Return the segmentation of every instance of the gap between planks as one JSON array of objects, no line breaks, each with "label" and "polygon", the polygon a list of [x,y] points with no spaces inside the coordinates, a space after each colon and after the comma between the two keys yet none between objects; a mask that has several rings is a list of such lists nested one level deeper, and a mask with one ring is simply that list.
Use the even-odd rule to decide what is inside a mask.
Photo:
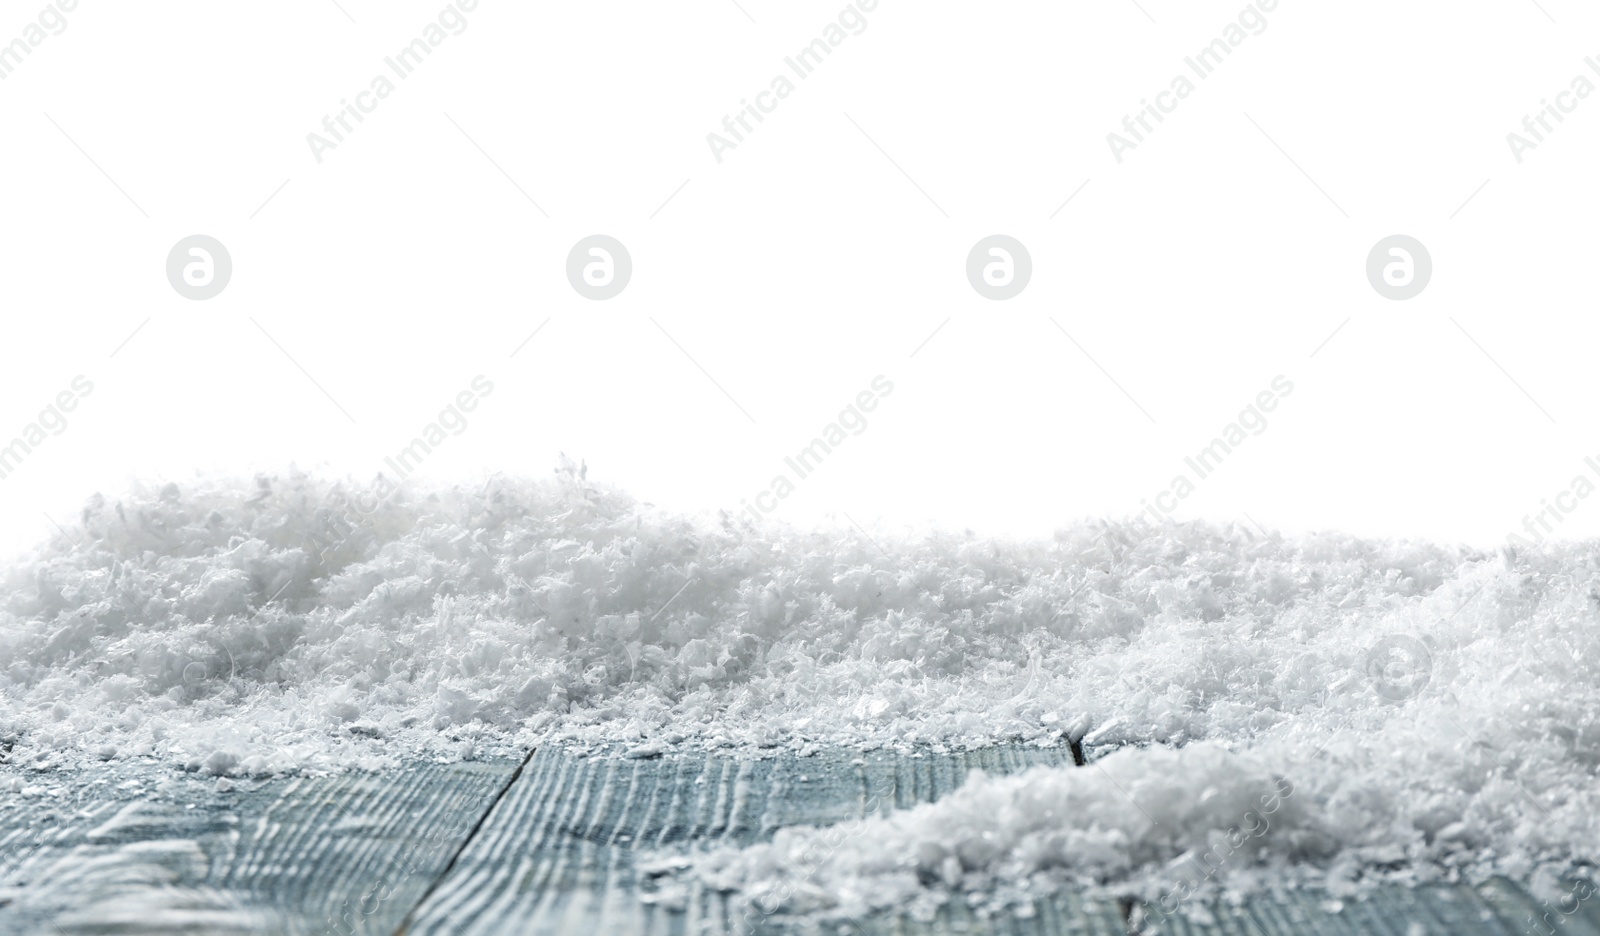
[{"label": "gap between planks", "polygon": [[539,749],[535,744],[528,752],[487,806],[449,860],[409,910],[395,931],[394,936],[406,936],[412,923],[416,911],[424,905],[440,884],[451,874],[462,854],[477,836],[490,816],[509,790],[513,787]]}]

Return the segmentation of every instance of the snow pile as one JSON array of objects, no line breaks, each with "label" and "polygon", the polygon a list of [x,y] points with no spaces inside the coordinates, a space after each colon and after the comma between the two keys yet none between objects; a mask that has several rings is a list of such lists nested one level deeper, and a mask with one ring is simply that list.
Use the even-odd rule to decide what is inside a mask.
[{"label": "snow pile", "polygon": [[792,827],[779,830],[772,840],[742,849],[724,846],[700,853],[659,852],[644,864],[654,884],[643,899],[675,906],[689,897],[689,882],[736,894],[751,914],[809,915],[823,919],[852,919],[894,907],[924,919],[952,899],[981,913],[1031,912],[1033,901],[1060,889],[1136,901],[1144,924],[1156,932],[1162,919],[1180,915],[1206,916],[1208,902],[1269,889],[1313,887],[1332,898],[1360,897],[1379,883],[1480,882],[1499,875],[1530,883],[1534,894],[1551,903],[1573,899],[1563,880],[1591,877],[1600,858],[1600,786],[1595,780],[1593,747],[1575,757],[1562,731],[1506,749],[1452,735],[1455,718],[1417,712],[1417,721],[1312,743],[1275,738],[1233,747],[1205,740],[1182,748],[1155,747],[1118,749],[1085,767],[1037,767],[1009,778],[973,774],[961,788],[937,802],[826,828]]},{"label": "snow pile", "polygon": [[923,915],[955,899],[986,912],[1028,909],[1037,897],[1064,886],[1135,900],[1148,926],[1177,913],[1205,915],[1205,899],[1282,886],[1316,887],[1335,898],[1359,896],[1378,883],[1474,882],[1508,875],[1548,902],[1581,900],[1562,880],[1590,878],[1600,858],[1600,554],[1595,544],[1551,544],[1531,553],[1464,554],[1446,565],[1430,550],[1321,538],[1291,546],[1234,532],[1224,545],[1215,530],[1186,526],[1145,533],[1113,528],[1105,553],[1080,552],[1086,587],[1072,599],[1077,628],[1039,639],[1043,671],[1065,679],[1033,679],[1024,695],[1084,727],[1091,763],[1000,778],[977,776],[940,802],[827,829],[790,828],[751,848],[655,856],[659,901],[681,901],[690,882],[738,893],[754,910],[846,919],[897,905]]},{"label": "snow pile", "polygon": [[1450,550],[1327,539],[1297,545],[1199,525],[1154,532],[1102,525],[1066,531],[1053,543],[1007,543],[949,534],[908,541],[693,522],[591,485],[571,466],[550,483],[491,481],[482,489],[371,495],[357,486],[301,475],[140,488],[116,503],[96,496],[71,529],[0,574],[0,740],[14,764],[152,755],[223,773],[382,764],[388,754],[451,753],[550,735],[590,740],[804,747],[808,742],[900,743],[1058,737],[1073,725],[1113,726],[1117,738],[1175,742],[1277,721],[1319,702],[1333,678],[1358,683],[1362,638],[1383,615],[1405,614],[1462,569]]},{"label": "snow pile", "polygon": [[[859,917],[876,910],[908,904],[923,917],[951,892],[969,891],[990,907],[1023,906],[1054,887],[1069,882],[1081,890],[1142,875],[1147,881],[1172,883],[1176,873],[1188,881],[1185,898],[1218,868],[1323,857],[1335,851],[1335,841],[1289,777],[1272,773],[1253,757],[1237,755],[1207,741],[1182,749],[1121,750],[1086,768],[1036,768],[1016,776],[989,779],[980,773],[939,802],[823,830],[801,827],[781,829],[772,841],[742,850],[723,847],[690,862],[700,879],[712,888],[743,891],[745,899],[762,911],[824,912],[839,917]],[[669,884],[650,899],[683,899],[684,891]],[[683,864],[667,857],[649,869],[658,874]]]},{"label": "snow pile", "polygon": [[544,742],[627,744],[642,753],[678,746],[810,749],[825,743],[872,747],[1083,739],[1096,763],[1019,780],[979,779],[958,797],[882,822],[799,875],[781,857],[813,833],[795,829],[774,845],[704,857],[693,873],[758,895],[782,884],[796,907],[812,907],[804,880],[826,882],[822,892],[926,899],[1030,875],[1158,888],[1149,873],[1240,827],[1248,798],[1284,779],[1293,787],[1270,831],[1227,862],[1216,879],[1239,880],[1263,861],[1288,861],[1337,890],[1378,872],[1418,878],[1495,870],[1523,877],[1596,852],[1600,755],[1600,549],[1552,543],[1520,555],[1321,535],[1291,541],[1234,526],[1085,523],[1044,542],[1009,542],[948,533],[898,537],[749,526],[673,515],[592,485],[570,465],[549,483],[492,479],[480,489],[402,490],[374,499],[351,484],[299,474],[138,488],[118,502],[96,497],[69,530],[0,573],[0,759],[33,768],[144,756],[221,775],[380,766],[417,756],[460,758]]}]

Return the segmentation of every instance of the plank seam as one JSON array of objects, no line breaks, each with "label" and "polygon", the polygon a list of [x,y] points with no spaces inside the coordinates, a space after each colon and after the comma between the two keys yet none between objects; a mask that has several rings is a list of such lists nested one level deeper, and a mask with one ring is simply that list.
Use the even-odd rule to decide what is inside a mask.
[{"label": "plank seam", "polygon": [[461,856],[475,839],[496,807],[519,778],[523,771],[531,761],[539,747],[533,746],[485,809],[449,861],[401,921],[393,936],[406,936],[416,913],[425,904],[442,882],[448,878]]}]

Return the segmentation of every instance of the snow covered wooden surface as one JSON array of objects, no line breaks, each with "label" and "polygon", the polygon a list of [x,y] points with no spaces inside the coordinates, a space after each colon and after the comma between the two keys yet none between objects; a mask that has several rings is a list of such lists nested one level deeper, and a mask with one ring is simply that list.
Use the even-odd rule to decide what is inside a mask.
[{"label": "snow covered wooden surface", "polygon": [[517,765],[513,763],[470,763],[419,765],[384,774],[221,782],[156,766],[121,765],[98,772],[0,770],[0,872],[0,934],[390,934],[452,859]]},{"label": "snow covered wooden surface", "polygon": [[[1068,749],[1017,746],[970,751],[926,751],[913,755],[824,751],[807,758],[785,752],[759,761],[729,753],[635,757],[616,751],[597,756],[552,749],[534,754],[452,868],[410,919],[406,934],[588,933],[647,934],[752,933],[891,934],[1002,933],[1019,935],[1160,933],[1218,936],[1380,933],[1396,936],[1507,936],[1551,931],[1600,935],[1600,913],[1586,903],[1564,918],[1515,885],[1498,880],[1482,887],[1382,888],[1363,901],[1332,902],[1317,892],[1258,897],[1241,907],[1213,906],[1208,924],[1177,914],[1159,924],[1144,922],[1114,901],[1085,899],[1069,891],[1042,898],[1023,916],[979,917],[957,903],[939,908],[930,921],[894,914],[813,923],[741,909],[723,894],[693,884],[674,900],[638,861],[639,854],[765,840],[781,827],[808,824],[838,827],[840,848],[865,831],[851,820],[936,800],[955,790],[975,768],[997,775],[1017,773],[1035,765],[1072,765]],[[640,901],[639,889],[657,891],[657,904]],[[1550,923],[1533,925],[1545,913]]]},{"label": "snow covered wooden surface", "polygon": [[[227,778],[369,771],[469,757],[517,760],[534,744],[646,744],[679,751],[721,747],[795,755],[814,745],[863,750],[919,745],[1054,744],[1069,733],[1108,753],[1099,768],[976,784],[930,815],[886,823],[812,880],[916,902],[1009,880],[1100,881],[1139,895],[1171,884],[1169,863],[1211,849],[1209,838],[1255,827],[1251,802],[1283,780],[1294,794],[1244,860],[1228,861],[1207,885],[1248,891],[1256,864],[1281,864],[1285,878],[1332,889],[1506,876],[1556,900],[1558,879],[1600,866],[1600,627],[1600,546],[1565,543],[1489,554],[1455,547],[1320,534],[1288,539],[1236,525],[1083,523],[1036,543],[964,534],[741,528],[655,509],[565,469],[552,484],[501,478],[483,487],[403,492],[329,543],[328,516],[361,487],[297,472],[139,488],[120,499],[94,498],[71,529],[0,571],[0,760],[19,766],[113,774],[127,765],[156,764]],[[750,846],[733,884],[771,884],[760,847]],[[949,866],[950,842],[975,853]]]},{"label": "snow covered wooden surface", "polygon": [[[785,826],[809,824],[841,827],[848,837],[851,821],[869,811],[884,812],[934,800],[958,787],[972,769],[1009,774],[1039,764],[1072,763],[1067,748],[1008,747],[910,756],[831,750],[806,758],[786,753],[759,760],[719,753],[655,757],[585,756],[558,750],[541,751],[533,757],[450,872],[415,915],[409,933],[675,933],[736,932],[741,916],[721,894],[693,886],[681,897],[681,912],[647,904],[638,898],[641,874],[636,855],[681,845],[750,844]],[[1088,908],[1070,899],[1049,911],[1052,918],[1081,932],[1123,933],[1121,917],[1112,903]]]},{"label": "snow covered wooden surface", "polygon": [[[822,927],[741,913],[726,895],[692,884],[673,900],[669,875],[654,876],[638,862],[641,855],[763,840],[785,825],[821,824],[859,835],[853,819],[938,799],[958,787],[972,769],[1008,775],[1038,764],[1071,765],[1067,749],[1018,746],[909,755],[829,750],[805,758],[786,752],[755,759],[741,752],[655,755],[619,747],[586,754],[552,747],[521,763],[506,761],[417,766],[381,774],[227,782],[155,766],[121,765],[98,774],[3,769],[0,806],[0,933],[386,934],[735,934],[744,918],[759,932],[1095,934],[1117,936],[1129,932],[1120,906],[1067,893],[1040,900],[1029,917],[979,918],[960,906],[940,908],[931,922],[879,915]],[[1388,888],[1331,913],[1318,894],[1257,898],[1240,909],[1217,907],[1212,925],[1173,916],[1158,931],[1193,936],[1385,933],[1395,936],[1506,936],[1529,933],[1600,934],[1600,918],[1587,903],[1563,921],[1520,887],[1497,882],[1483,887]],[[657,892],[657,904],[640,900],[639,889]]]}]

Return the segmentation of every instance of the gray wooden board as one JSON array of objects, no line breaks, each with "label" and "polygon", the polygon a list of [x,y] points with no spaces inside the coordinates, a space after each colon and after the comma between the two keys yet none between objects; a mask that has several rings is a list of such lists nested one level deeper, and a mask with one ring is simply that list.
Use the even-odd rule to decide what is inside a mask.
[{"label": "gray wooden board", "polygon": [[[521,764],[506,761],[413,766],[382,773],[237,782],[235,790],[218,791],[216,781],[153,764],[124,763],[82,773],[0,767],[0,933],[411,934],[555,933],[684,936],[741,931],[727,895],[695,890],[682,913],[653,907],[638,899],[638,850],[752,843],[795,824],[831,825],[859,818],[873,801],[880,812],[932,801],[957,788],[973,768],[1009,774],[1037,764],[1070,764],[1066,749],[1006,748],[914,755],[828,751],[804,759],[788,752],[681,754],[645,759],[549,748]],[[1177,916],[1146,932],[1190,936],[1348,936],[1504,936],[1553,933],[1600,936],[1599,899],[1562,918],[1514,884],[1498,880],[1479,887],[1386,888],[1330,914],[1320,893],[1260,896],[1241,907],[1213,906],[1208,922]],[[1117,906],[1064,893],[1035,903],[1032,916],[978,919],[959,905],[942,909],[931,923],[887,913],[844,926],[843,933],[916,935],[974,933],[1120,935],[1126,932]],[[771,919],[758,921],[757,932],[841,932]]]},{"label": "gray wooden board", "polygon": [[[238,782],[234,790],[218,791],[216,782],[154,764],[110,766],[99,772],[0,770],[0,775],[0,863],[0,933],[390,934],[446,867],[518,765],[514,762],[417,765],[379,775],[365,773]],[[32,789],[22,794],[10,792],[15,780]]]},{"label": "gray wooden board", "polygon": [[[614,753],[582,754],[556,749],[538,751],[499,802],[455,865],[407,922],[406,934],[639,934],[647,936],[765,932],[896,934],[1123,934],[1128,931],[1117,906],[1067,893],[1037,901],[1030,916],[979,919],[959,905],[944,907],[931,923],[891,914],[825,927],[784,924],[777,916],[743,927],[726,895],[696,889],[681,913],[641,903],[635,857],[639,849],[723,843],[741,845],[767,838],[779,827],[798,824],[829,825],[860,817],[876,791],[881,812],[934,800],[957,787],[974,768],[1009,774],[1037,764],[1070,764],[1068,751],[1013,747],[908,756],[827,752],[805,759],[786,752],[760,758],[719,753],[632,760]],[[1212,906],[1207,923],[1178,916],[1144,932],[1189,936],[1339,936],[1370,933],[1391,936],[1509,936],[1556,931],[1577,936],[1600,936],[1593,900],[1560,924],[1534,926],[1535,916],[1551,911],[1507,881],[1481,886],[1387,887],[1329,913],[1327,895],[1311,892],[1263,895],[1240,907]]]},{"label": "gray wooden board", "polygon": [[[694,889],[684,912],[667,911],[641,902],[635,857],[639,849],[661,849],[676,845],[751,844],[788,825],[832,825],[861,817],[871,803],[881,812],[931,801],[958,787],[973,769],[1010,774],[1034,765],[1071,763],[1067,748],[1000,747],[974,751],[916,755],[827,751],[808,758],[785,752],[756,759],[724,752],[633,760],[616,754],[586,755],[560,749],[541,750],[529,762],[450,872],[412,917],[407,934],[706,934],[740,932],[735,910],[723,894]],[[1032,920],[977,921],[958,908],[946,908],[933,923],[924,925],[896,917],[862,922],[872,932],[901,933],[992,931],[1120,936],[1126,931],[1117,907],[1066,896],[1040,906]],[[784,929],[770,920],[757,929]]]}]

